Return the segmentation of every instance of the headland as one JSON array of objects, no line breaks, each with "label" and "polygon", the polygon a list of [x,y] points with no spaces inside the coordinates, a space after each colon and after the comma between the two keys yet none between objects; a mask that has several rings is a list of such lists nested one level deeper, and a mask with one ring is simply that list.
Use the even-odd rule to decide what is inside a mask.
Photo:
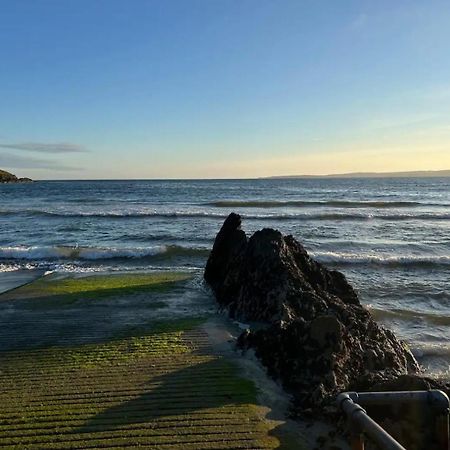
[{"label": "headland", "polygon": [[32,182],[33,180],[29,178],[21,177],[20,178],[13,174],[9,172],[2,170],[0,170],[0,183],[19,183]]}]

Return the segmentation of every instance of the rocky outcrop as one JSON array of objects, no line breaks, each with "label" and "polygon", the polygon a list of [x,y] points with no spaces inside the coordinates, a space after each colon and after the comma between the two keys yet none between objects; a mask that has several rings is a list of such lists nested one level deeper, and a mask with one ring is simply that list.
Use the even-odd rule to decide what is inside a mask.
[{"label": "rocky outcrop", "polygon": [[15,175],[3,170],[0,170],[0,183],[15,183],[28,182],[32,182],[32,180],[28,178],[19,178]]},{"label": "rocky outcrop", "polygon": [[231,317],[244,321],[253,322],[253,326],[239,337],[238,344],[243,349],[252,348],[274,378],[281,380],[285,388],[293,394],[297,403],[304,407],[315,408],[334,398],[337,393],[346,390],[366,390],[375,385],[390,382],[405,374],[419,373],[419,366],[405,344],[398,340],[393,333],[377,324],[369,313],[360,303],[357,295],[342,273],[327,268],[310,257],[302,245],[291,236],[284,236],[278,231],[269,228],[258,231],[248,238],[241,229],[241,218],[233,212],[225,221],[217,236],[209,259],[206,266],[204,277],[213,290],[220,305],[227,309]]}]

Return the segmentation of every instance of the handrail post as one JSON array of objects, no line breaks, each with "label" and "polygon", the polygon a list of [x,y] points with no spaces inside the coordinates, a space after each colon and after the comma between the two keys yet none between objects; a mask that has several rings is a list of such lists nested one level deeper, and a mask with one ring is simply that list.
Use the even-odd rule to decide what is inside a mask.
[{"label": "handrail post", "polygon": [[[351,450],[365,450],[365,442],[363,430],[361,426],[355,421],[351,430],[350,429],[351,439]],[[351,414],[352,417],[359,413],[366,414],[366,411],[362,407],[358,405],[357,400],[357,394],[353,395],[353,393],[349,393],[349,400],[355,407]]]},{"label": "handrail post", "polygon": [[443,391],[437,390],[430,390],[428,393],[428,402],[431,408],[436,411],[436,433],[438,445],[441,450],[450,450],[450,444],[449,440],[450,436],[449,429],[449,420],[450,402],[448,396]]},{"label": "handrail post", "polygon": [[[362,427],[354,420],[353,425],[350,431],[351,445],[351,450],[365,450],[365,438]],[[355,392],[348,392],[348,398],[344,399],[354,404],[354,408],[351,414],[352,417],[359,413],[366,414],[366,412],[358,403],[358,394]],[[341,400],[341,407],[343,406],[342,404],[343,402]]]},{"label": "handrail post", "polygon": [[449,429],[449,413],[447,409],[447,412],[442,412],[437,415],[436,420],[436,433],[439,446],[440,450],[450,450],[450,445],[449,440],[450,436]]},{"label": "handrail post", "polygon": [[364,437],[363,433],[357,430],[352,430],[351,433],[351,450],[365,450]]}]

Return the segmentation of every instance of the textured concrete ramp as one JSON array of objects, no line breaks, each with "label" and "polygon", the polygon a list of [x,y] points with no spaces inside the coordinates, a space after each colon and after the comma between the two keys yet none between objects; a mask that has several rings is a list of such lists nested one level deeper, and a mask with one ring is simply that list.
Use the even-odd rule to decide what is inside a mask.
[{"label": "textured concrete ramp", "polygon": [[45,271],[36,269],[38,270],[20,270],[9,272],[0,272],[0,294],[16,288],[20,286],[31,282],[39,277],[44,275]]},{"label": "textured concrete ramp", "polygon": [[[258,449],[287,448],[275,434],[277,423],[266,419],[268,409],[258,404],[256,390],[252,382],[239,376],[239,369],[225,356],[213,349],[202,325],[207,318],[184,318],[167,321],[155,321],[144,326],[123,329],[112,338],[81,344],[65,339],[65,345],[33,347],[32,343],[20,349],[0,351],[0,448],[37,449],[139,448],[172,449]],[[16,296],[14,302],[20,302],[20,295]]]}]

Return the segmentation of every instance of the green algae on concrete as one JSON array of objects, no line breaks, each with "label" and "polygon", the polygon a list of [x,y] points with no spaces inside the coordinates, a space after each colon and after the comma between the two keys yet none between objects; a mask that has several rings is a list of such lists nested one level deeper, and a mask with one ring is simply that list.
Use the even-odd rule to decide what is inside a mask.
[{"label": "green algae on concrete", "polygon": [[[12,351],[0,351],[0,447],[22,449],[151,448],[160,450],[171,449],[260,449],[287,448],[273,431],[277,424],[265,418],[268,410],[258,404],[258,392],[253,382],[241,376],[239,367],[225,356],[216,352],[203,325],[209,316],[179,318],[175,309],[172,320],[148,320],[138,325],[114,329],[101,341],[80,344],[70,333],[70,328],[66,328],[66,342],[62,345],[49,345],[38,349],[26,345]],[[177,290],[177,283],[187,279],[185,274],[148,275],[138,276],[91,277],[71,280],[45,279],[24,288],[38,304],[52,295],[84,296],[86,292],[118,290],[121,296],[135,296],[133,289],[147,285],[146,296],[157,296],[161,285]],[[55,308],[52,314],[64,318],[66,313],[62,308]],[[126,308],[137,308],[136,303],[126,303]],[[41,313],[36,310],[28,313],[41,318]],[[81,311],[90,311],[87,301]]]},{"label": "green algae on concrete", "polygon": [[175,320],[174,322],[159,322],[148,325],[146,330],[140,327],[123,330],[107,342],[92,344],[58,347],[41,348],[33,351],[12,351],[1,354],[2,374],[5,375],[28,371],[46,369],[48,373],[53,373],[56,377],[63,371],[79,367],[84,368],[121,365],[127,362],[145,357],[149,355],[158,356],[164,356],[168,350],[172,355],[184,353],[189,350],[182,340],[182,333],[205,320],[201,318]]},{"label": "green algae on concrete", "polygon": [[256,399],[256,390],[252,382],[240,377],[235,366],[221,356],[210,354],[206,336],[199,326],[200,319],[189,321],[159,323],[151,334],[119,339],[111,343],[73,348],[53,348],[42,351],[21,351],[0,353],[2,390],[0,401],[3,406],[0,411],[0,445],[15,448],[77,448],[139,446],[146,448],[170,449],[199,448],[276,448],[277,440],[269,435],[270,425],[263,420]]},{"label": "green algae on concrete", "polygon": [[75,301],[82,300],[96,300],[111,296],[124,296],[141,292],[164,292],[170,289],[176,283],[190,279],[191,275],[179,272],[162,272],[164,273],[92,275],[79,277],[65,277],[50,275],[39,279],[31,283],[19,288],[0,298],[1,299],[27,299],[44,298],[57,300],[59,304],[69,304]]}]

